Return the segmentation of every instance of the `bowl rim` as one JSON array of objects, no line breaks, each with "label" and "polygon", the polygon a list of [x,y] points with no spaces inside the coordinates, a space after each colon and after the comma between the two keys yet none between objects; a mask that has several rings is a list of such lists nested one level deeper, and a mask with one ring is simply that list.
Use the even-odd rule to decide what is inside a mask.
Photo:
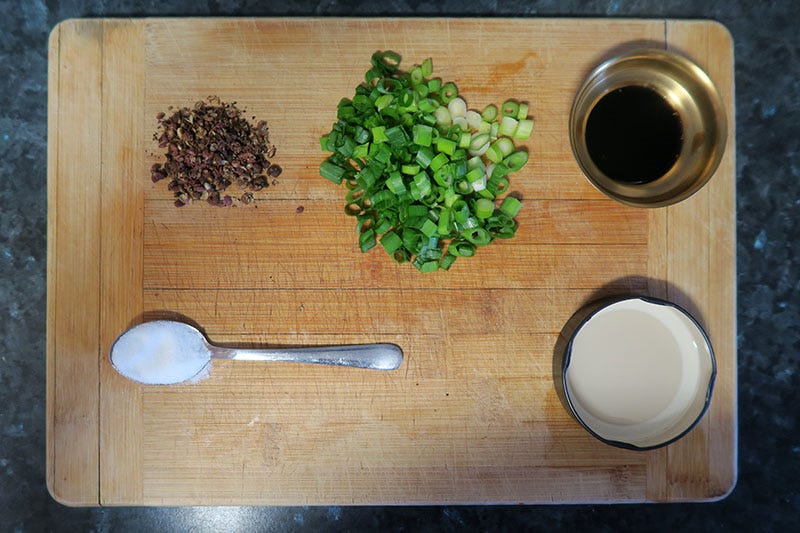
[{"label": "bowl rim", "polygon": [[[600,441],[613,446],[638,451],[646,451],[666,446],[680,439],[692,430],[700,421],[708,411],[715,383],[717,368],[715,353],[707,333],[697,320],[685,309],[676,303],[664,299],[648,296],[620,296],[602,299],[584,306],[592,309],[587,314],[580,322],[572,333],[564,351],[562,366],[561,384],[572,415],[585,430]],[[700,333],[709,351],[711,370],[706,390],[703,406],[697,416],[686,428],[676,435],[666,440],[647,446],[639,446],[629,442],[605,438],[593,430],[580,416],[577,411],[569,392],[567,384],[567,375],[572,354],[574,339],[586,323],[603,310],[615,304],[631,300],[640,300],[651,304],[671,307],[684,315],[693,323]]]}]

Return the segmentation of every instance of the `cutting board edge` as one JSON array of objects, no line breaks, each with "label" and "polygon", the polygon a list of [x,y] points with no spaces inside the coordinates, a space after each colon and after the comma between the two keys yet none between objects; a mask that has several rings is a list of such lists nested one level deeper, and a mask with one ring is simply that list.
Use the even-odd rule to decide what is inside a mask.
[{"label": "cutting board edge", "polygon": [[[57,401],[62,399],[58,389],[58,366],[64,362],[59,356],[63,351],[57,342],[58,330],[65,325],[60,321],[58,292],[66,285],[57,281],[60,263],[66,254],[58,249],[66,239],[59,232],[59,205],[59,199],[62,192],[58,178],[60,174],[58,124],[61,118],[60,91],[62,80],[75,81],[68,71],[61,76],[62,34],[71,30],[74,34],[85,32],[89,53],[76,55],[86,61],[99,58],[102,25],[80,19],[70,19],[55,25],[48,37],[48,136],[47,159],[47,281],[45,340],[46,344],[46,420],[45,439],[46,487],[51,497],[60,504],[72,507],[92,507],[100,504],[99,481],[99,429],[97,425],[97,411],[93,396],[100,397],[90,393],[77,401],[90,403],[78,406],[78,414],[73,420],[71,409],[62,410]],[[97,454],[97,458],[91,456],[87,470],[86,457],[60,456],[57,443],[64,433],[70,435],[77,432],[77,438],[90,444]],[[99,90],[99,83],[92,84],[92,70],[90,67],[84,78],[92,90]],[[87,306],[91,310],[94,306],[99,320],[99,304],[90,300]],[[86,91],[85,98],[91,98],[92,91]],[[66,470],[66,474],[58,474],[61,468]],[[74,368],[65,368],[69,372],[75,372]],[[72,479],[73,474],[78,480]]]}]

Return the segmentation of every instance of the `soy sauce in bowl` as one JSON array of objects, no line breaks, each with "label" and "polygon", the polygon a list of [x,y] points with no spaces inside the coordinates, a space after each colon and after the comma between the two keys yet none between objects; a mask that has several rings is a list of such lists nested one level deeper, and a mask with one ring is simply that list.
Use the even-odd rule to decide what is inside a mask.
[{"label": "soy sauce in bowl", "polygon": [[683,127],[678,113],[661,94],[647,87],[633,85],[618,88],[607,93],[594,106],[587,119],[585,137],[588,153],[597,168],[611,179],[628,184],[641,184],[651,182],[663,176],[673,167],[681,152],[683,140]]}]

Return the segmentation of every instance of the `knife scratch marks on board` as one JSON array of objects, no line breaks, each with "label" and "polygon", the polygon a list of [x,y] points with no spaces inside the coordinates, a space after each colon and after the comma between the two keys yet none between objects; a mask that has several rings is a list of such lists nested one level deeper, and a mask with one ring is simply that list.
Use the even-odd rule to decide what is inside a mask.
[{"label": "knife scratch marks on board", "polygon": [[446,18],[446,29],[447,39],[448,49],[448,53],[452,53],[452,42],[451,27],[450,20]]},{"label": "knife scratch marks on board", "polygon": [[[372,389],[370,393],[370,401],[369,403],[370,407],[374,406],[376,398],[380,393],[380,385],[377,381],[373,383]],[[362,381],[362,385],[366,385],[366,379]],[[358,399],[358,393],[356,397]]]},{"label": "knife scratch marks on board", "polygon": [[248,41],[246,33],[243,31],[233,31],[234,35],[235,33],[242,53],[244,54],[248,47]]},{"label": "knife scratch marks on board", "polygon": [[383,50],[387,50],[388,48],[388,44],[386,38],[387,33],[385,28],[385,24],[384,20],[381,20],[381,34],[383,38]]},{"label": "knife scratch marks on board", "polygon": [[253,31],[253,34],[266,37],[268,44],[272,45],[273,41],[269,31],[263,32],[259,32],[257,23],[254,18],[250,18],[249,21],[251,27]]},{"label": "knife scratch marks on board", "polygon": [[168,23],[162,24],[167,28],[167,32],[175,47],[181,59],[185,59],[186,55],[179,42],[176,38],[174,34],[172,26]]}]

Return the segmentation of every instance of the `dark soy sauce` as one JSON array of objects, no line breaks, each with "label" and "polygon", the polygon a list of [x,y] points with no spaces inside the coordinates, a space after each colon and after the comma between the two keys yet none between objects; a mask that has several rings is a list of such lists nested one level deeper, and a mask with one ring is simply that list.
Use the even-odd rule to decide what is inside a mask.
[{"label": "dark soy sauce", "polygon": [[683,135],[682,123],[677,113],[660,94],[651,89],[640,86],[626,86],[615,90],[602,97],[589,114],[586,129],[586,141],[589,154],[596,166],[609,178],[629,184],[641,184],[656,180],[669,171],[676,161],[680,153]]}]

